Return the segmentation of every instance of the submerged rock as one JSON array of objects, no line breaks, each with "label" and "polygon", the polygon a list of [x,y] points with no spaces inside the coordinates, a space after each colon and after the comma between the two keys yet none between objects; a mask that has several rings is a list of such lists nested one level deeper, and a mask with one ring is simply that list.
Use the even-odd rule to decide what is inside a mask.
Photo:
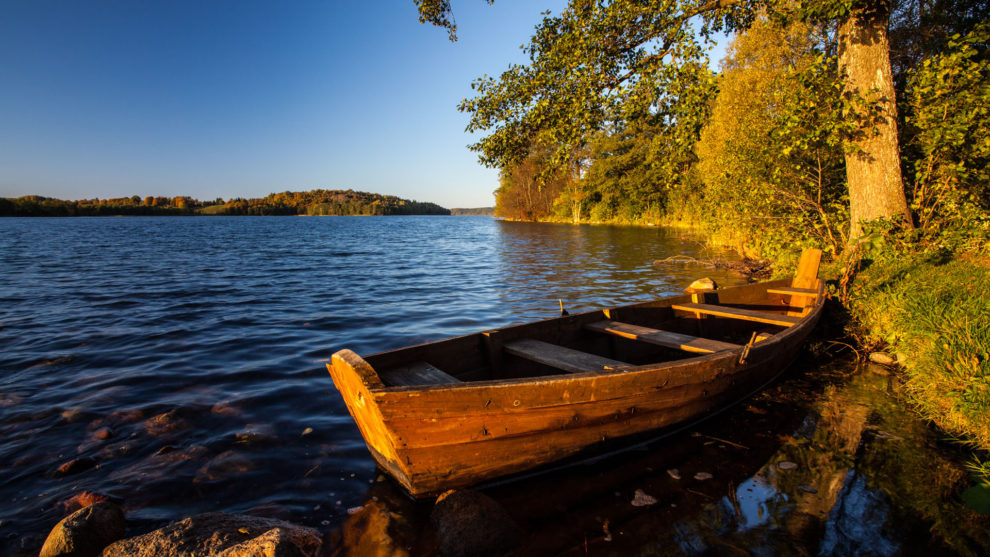
[{"label": "submerged rock", "polygon": [[53,529],[45,541],[38,557],[94,557],[99,555],[103,548],[124,536],[125,532],[124,514],[118,506],[109,502],[100,502],[80,509],[59,522]]},{"label": "submerged rock", "polygon": [[60,465],[56,472],[56,476],[66,476],[76,474],[90,469],[96,466],[97,462],[93,459],[88,457],[82,457],[71,460]]},{"label": "submerged rock", "polygon": [[153,437],[169,437],[174,436],[192,427],[188,422],[179,416],[176,410],[171,411],[160,414],[146,420],[143,425],[146,432]]},{"label": "submerged rock", "polygon": [[511,553],[522,541],[522,531],[502,506],[486,495],[468,490],[454,490],[445,493],[439,497],[430,517],[439,541],[439,554],[445,557],[463,557],[499,556]]},{"label": "submerged rock", "polygon": [[634,494],[634,497],[630,504],[635,507],[651,506],[657,504],[658,500],[654,497],[645,493],[642,489],[637,489]]},{"label": "submerged rock", "polygon": [[72,513],[80,509],[97,504],[110,501],[110,497],[106,495],[99,493],[83,491],[59,503],[67,513]]},{"label": "submerged rock", "polygon": [[235,515],[217,512],[202,514],[176,522],[147,534],[118,541],[104,549],[103,557],[163,557],[177,555],[212,555],[227,557],[309,557],[316,554],[322,543],[321,535],[314,529],[279,520],[242,515]]}]

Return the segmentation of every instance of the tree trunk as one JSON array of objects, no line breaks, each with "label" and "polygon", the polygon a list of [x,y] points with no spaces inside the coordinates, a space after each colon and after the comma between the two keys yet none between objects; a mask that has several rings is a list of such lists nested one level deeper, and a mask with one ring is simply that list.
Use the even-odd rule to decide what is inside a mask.
[{"label": "tree trunk", "polygon": [[839,30],[839,65],[846,75],[845,91],[879,102],[880,114],[866,124],[860,137],[856,138],[845,156],[850,202],[851,228],[849,238],[850,243],[862,234],[861,222],[884,218],[890,220],[903,219],[907,226],[911,226],[911,218],[905,196],[900,165],[895,94],[889,55],[888,29],[890,4],[888,0],[880,0],[854,10],[842,23]]}]

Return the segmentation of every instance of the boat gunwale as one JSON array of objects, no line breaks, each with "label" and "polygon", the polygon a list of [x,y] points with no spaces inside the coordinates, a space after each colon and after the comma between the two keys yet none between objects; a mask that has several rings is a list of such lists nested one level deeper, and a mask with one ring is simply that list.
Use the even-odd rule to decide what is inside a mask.
[{"label": "boat gunwale", "polygon": [[[407,394],[458,391],[468,391],[487,388],[510,388],[571,380],[580,380],[648,373],[671,372],[679,368],[724,359],[738,359],[745,346],[735,349],[687,357],[669,361],[635,366],[631,365],[610,369],[573,373],[550,374],[526,377],[484,380],[425,385],[397,386],[375,386],[365,383],[367,391],[376,398],[389,394]],[[675,299],[683,299],[686,295],[676,295],[628,305],[594,310],[571,315],[509,325],[503,328],[491,329],[370,354],[366,357],[371,359],[379,355],[420,348],[435,344],[473,338],[481,334],[565,319],[590,319],[591,314],[600,314],[607,318],[606,311],[618,311],[626,308],[649,307],[658,302],[669,302],[671,306],[676,303]],[[815,322],[824,305],[824,281],[818,280],[816,299],[812,309],[796,323],[777,332],[751,349],[763,352],[795,335],[799,335],[811,324]],[[790,282],[790,277],[776,280],[752,283],[723,288],[715,292],[720,292],[780,282]],[[379,371],[370,365],[377,376]]]}]

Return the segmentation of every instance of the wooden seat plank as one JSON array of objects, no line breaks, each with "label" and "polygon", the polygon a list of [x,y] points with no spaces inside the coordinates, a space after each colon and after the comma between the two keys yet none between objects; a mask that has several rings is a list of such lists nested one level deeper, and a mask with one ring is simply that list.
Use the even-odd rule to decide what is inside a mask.
[{"label": "wooden seat plank", "polygon": [[504,348],[507,353],[530,360],[571,373],[576,373],[592,371],[601,371],[605,369],[613,369],[631,365],[626,363],[533,339],[517,339],[504,344]]},{"label": "wooden seat plank", "polygon": [[740,349],[741,345],[673,332],[655,329],[614,321],[605,320],[585,325],[588,330],[611,334],[625,338],[649,343],[693,353],[707,354],[725,350]]},{"label": "wooden seat plank", "polygon": [[806,288],[784,287],[780,287],[776,288],[767,288],[768,293],[788,295],[797,295],[817,296],[818,292],[816,289]]},{"label": "wooden seat plank", "polygon": [[715,316],[770,324],[787,327],[797,324],[801,321],[801,317],[795,316],[776,314],[768,312],[751,310],[706,304],[685,303],[672,305],[671,307],[676,310],[688,311]]},{"label": "wooden seat plank", "polygon": [[448,384],[461,382],[457,378],[424,361],[417,361],[409,364],[380,372],[379,377],[386,386],[415,386]]}]

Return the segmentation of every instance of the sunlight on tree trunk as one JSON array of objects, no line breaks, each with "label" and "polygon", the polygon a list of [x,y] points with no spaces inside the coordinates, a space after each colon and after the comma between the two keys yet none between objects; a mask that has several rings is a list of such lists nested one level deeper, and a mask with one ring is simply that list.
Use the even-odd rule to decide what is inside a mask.
[{"label": "sunlight on tree trunk", "polygon": [[846,153],[847,178],[849,191],[851,224],[849,240],[853,241],[862,234],[862,222],[883,218],[893,220],[902,218],[906,226],[911,226],[911,218],[904,192],[901,170],[897,126],[897,112],[888,43],[889,7],[888,2],[878,2],[867,8],[855,9],[839,26],[839,61],[841,70],[846,73],[846,93],[872,99],[875,94],[880,113],[873,123],[873,129],[867,128]]}]

